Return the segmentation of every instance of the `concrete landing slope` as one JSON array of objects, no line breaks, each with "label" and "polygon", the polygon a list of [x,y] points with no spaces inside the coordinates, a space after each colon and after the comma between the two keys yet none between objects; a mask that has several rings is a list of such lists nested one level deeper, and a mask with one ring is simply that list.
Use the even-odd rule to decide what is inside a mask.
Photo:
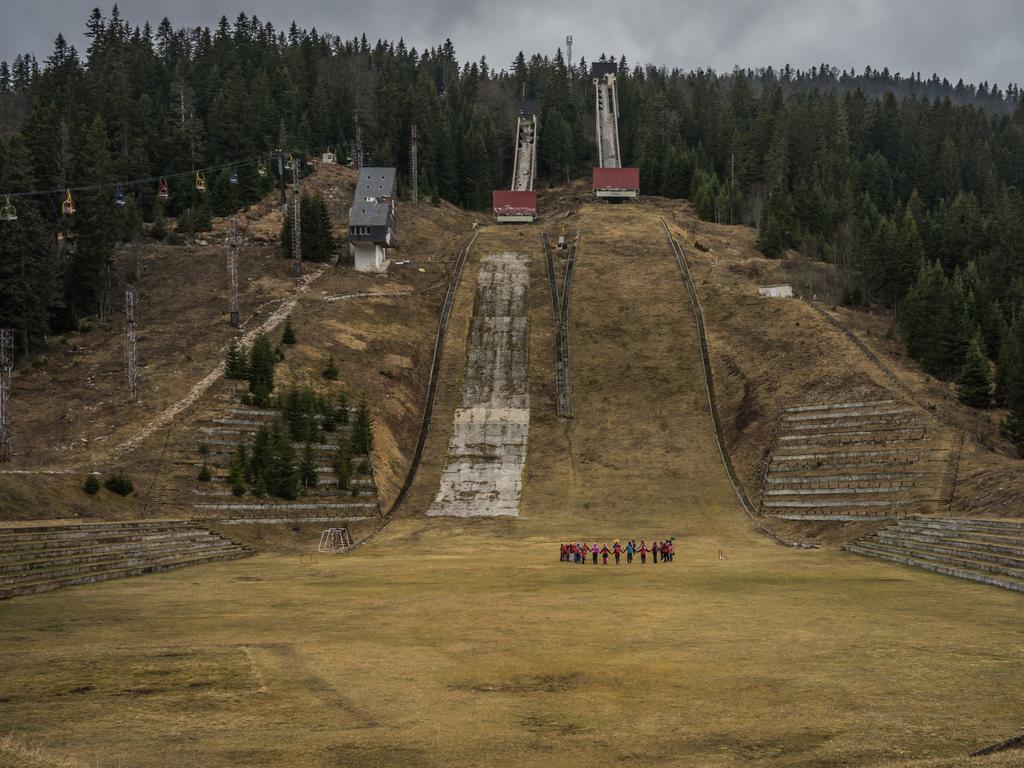
[{"label": "concrete landing slope", "polygon": [[486,255],[481,262],[460,406],[455,411],[446,464],[435,499],[426,512],[428,516],[483,517],[518,516],[529,427],[527,287],[529,283],[529,259],[514,251]]}]

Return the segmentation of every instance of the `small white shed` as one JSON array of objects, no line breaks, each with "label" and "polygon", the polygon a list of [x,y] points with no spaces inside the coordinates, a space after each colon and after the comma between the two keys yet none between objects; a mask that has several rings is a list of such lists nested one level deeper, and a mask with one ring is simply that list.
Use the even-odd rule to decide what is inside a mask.
[{"label": "small white shed", "polygon": [[758,288],[758,293],[760,297],[779,298],[793,298],[794,294],[791,286],[787,284],[782,284],[778,285],[764,286]]}]

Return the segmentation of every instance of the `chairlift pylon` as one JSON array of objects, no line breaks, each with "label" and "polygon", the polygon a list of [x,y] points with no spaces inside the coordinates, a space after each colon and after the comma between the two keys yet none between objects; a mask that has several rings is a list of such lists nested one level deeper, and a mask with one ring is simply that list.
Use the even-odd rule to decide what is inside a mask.
[{"label": "chairlift pylon", "polygon": [[67,189],[61,208],[63,216],[74,215],[76,211],[75,204],[70,189]]},{"label": "chairlift pylon", "polygon": [[11,201],[10,196],[6,196],[5,201],[2,207],[0,207],[0,218],[4,221],[17,221],[17,213],[15,208]]},{"label": "chairlift pylon", "polygon": [[158,197],[160,201],[165,202],[169,199],[169,186],[167,180],[161,179],[158,184]]},{"label": "chairlift pylon", "polygon": [[124,189],[122,183],[117,183],[115,190],[114,200],[115,204],[118,208],[123,208],[126,204]]},{"label": "chairlift pylon", "polygon": [[197,172],[195,180],[195,187],[197,191],[202,192],[206,192],[207,187],[205,177],[202,172]]}]

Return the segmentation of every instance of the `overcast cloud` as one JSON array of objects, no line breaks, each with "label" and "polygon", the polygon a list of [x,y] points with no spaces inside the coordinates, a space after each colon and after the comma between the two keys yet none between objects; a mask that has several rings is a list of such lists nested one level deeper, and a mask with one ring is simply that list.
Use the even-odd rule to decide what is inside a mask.
[{"label": "overcast cloud", "polygon": [[[168,16],[175,26],[214,25],[222,14],[232,20],[243,10],[282,29],[294,18],[302,26],[349,37],[365,32],[370,39],[404,37],[408,45],[423,48],[451,38],[462,62],[486,55],[492,66],[507,67],[517,51],[553,53],[570,33],[574,38],[574,58],[596,58],[601,52],[624,54],[630,62],[647,62],[688,69],[707,66],[725,72],[737,65],[746,67],[791,64],[802,69],[825,61],[840,68],[889,67],[892,71],[938,73],[953,80],[988,81],[1001,85],[1024,80],[1024,3],[1019,0],[798,0],[594,0],[590,2],[539,0],[509,0],[500,3],[463,0],[274,0],[126,0],[120,3],[121,15],[138,24]],[[1,0],[0,59],[11,60],[18,52],[33,51],[42,62],[59,31],[82,51],[88,43],[81,37],[85,19],[97,0]],[[100,7],[107,15],[111,3]]]}]

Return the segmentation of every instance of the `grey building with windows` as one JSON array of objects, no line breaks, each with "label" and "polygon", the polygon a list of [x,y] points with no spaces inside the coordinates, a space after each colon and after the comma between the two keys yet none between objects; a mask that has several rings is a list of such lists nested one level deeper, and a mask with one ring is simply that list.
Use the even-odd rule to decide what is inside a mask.
[{"label": "grey building with windows", "polygon": [[395,190],[396,168],[364,167],[360,172],[356,186],[353,205],[350,210],[348,240],[355,269],[359,271],[383,271],[387,270],[388,250],[397,247],[395,204]]}]

